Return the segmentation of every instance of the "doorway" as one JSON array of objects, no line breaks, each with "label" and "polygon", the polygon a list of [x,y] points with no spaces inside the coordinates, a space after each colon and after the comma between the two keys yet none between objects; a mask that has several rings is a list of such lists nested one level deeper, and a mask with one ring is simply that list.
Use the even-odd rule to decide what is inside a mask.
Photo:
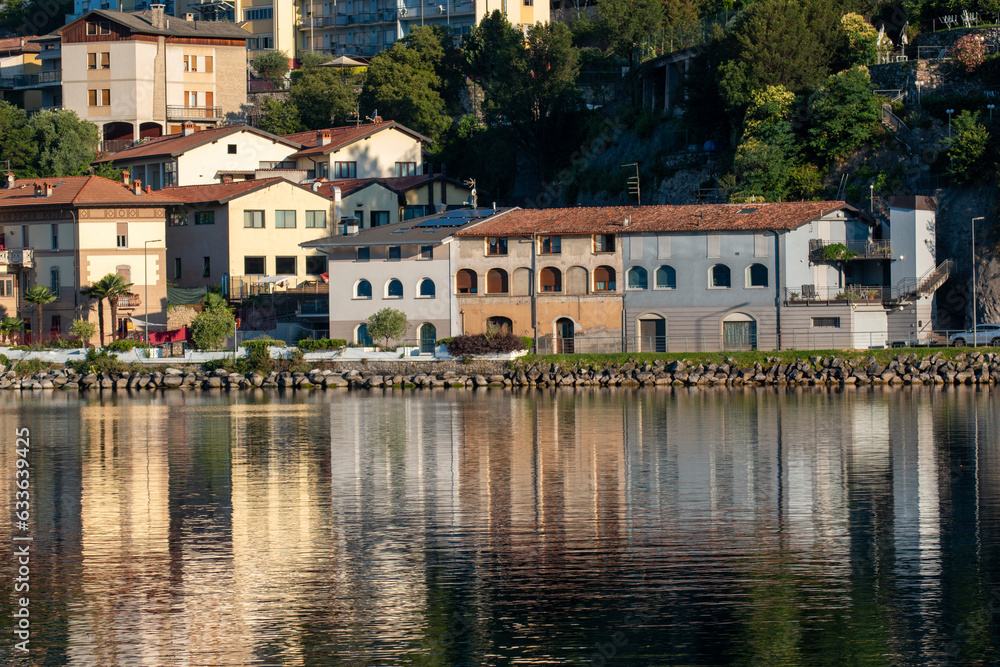
[{"label": "doorway", "polygon": [[556,321],[556,353],[567,354],[573,354],[575,350],[575,327],[573,321],[567,318],[561,318]]}]

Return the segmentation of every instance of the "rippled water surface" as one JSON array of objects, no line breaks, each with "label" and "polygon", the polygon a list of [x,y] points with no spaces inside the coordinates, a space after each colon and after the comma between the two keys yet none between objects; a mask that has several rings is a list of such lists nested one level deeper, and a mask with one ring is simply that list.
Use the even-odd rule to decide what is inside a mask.
[{"label": "rippled water surface", "polygon": [[[15,428],[31,429],[31,518],[28,532],[0,521],[1,663],[64,665],[840,665],[997,664],[1000,594],[1000,390],[923,388],[888,390],[663,390],[515,393],[499,390],[214,394],[172,392],[128,398],[46,395],[29,399],[0,394],[0,508],[13,517],[16,467]],[[30,535],[30,657],[17,652],[12,632],[16,607],[14,537]]]}]

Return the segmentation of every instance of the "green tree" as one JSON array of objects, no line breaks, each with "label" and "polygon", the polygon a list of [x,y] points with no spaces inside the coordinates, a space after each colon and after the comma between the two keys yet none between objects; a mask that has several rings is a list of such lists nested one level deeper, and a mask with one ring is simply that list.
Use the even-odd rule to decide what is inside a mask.
[{"label": "green tree", "polygon": [[629,62],[630,78],[635,79],[634,74],[637,63],[637,48],[642,40],[662,27],[664,19],[664,7],[661,0],[597,0],[597,10],[605,37],[612,52]]},{"label": "green tree", "polygon": [[95,159],[99,141],[98,130],[94,124],[80,119],[75,112],[67,110],[37,112],[29,119],[28,124],[38,149],[37,170],[39,176],[65,176],[86,174],[90,164]]},{"label": "green tree", "polygon": [[256,121],[256,126],[265,131],[278,135],[295,133],[304,129],[298,110],[294,102],[288,99],[278,100],[269,97],[263,99],[260,104],[260,115]]},{"label": "green tree", "polygon": [[19,177],[31,177],[37,175],[35,166],[39,149],[35,143],[34,134],[28,123],[27,113],[5,101],[0,101],[0,158],[10,161],[11,170]]},{"label": "green tree", "polygon": [[252,58],[251,63],[253,70],[259,77],[270,81],[278,85],[282,82],[289,69],[289,59],[286,52],[274,50],[268,51],[260,51]]},{"label": "green tree", "polygon": [[5,342],[9,343],[13,340],[15,335],[24,331],[24,321],[18,317],[4,317],[0,322],[0,334]]},{"label": "green tree", "polygon": [[438,91],[442,84],[441,80],[434,71],[433,63],[422,55],[417,49],[409,47],[403,42],[397,42],[392,47],[381,52],[372,58],[359,99],[360,109],[367,113],[377,109],[380,116],[398,121],[434,139],[441,135],[450,126],[451,118],[445,114],[445,102]]},{"label": "green tree", "polygon": [[111,310],[112,321],[115,326],[115,334],[111,335],[113,340],[118,330],[118,306],[120,297],[128,296],[132,294],[131,289],[134,283],[128,283],[117,273],[107,274],[102,280],[109,302]]},{"label": "green tree", "polygon": [[290,87],[289,98],[297,111],[301,122],[305,129],[322,129],[347,120],[348,116],[355,111],[355,95],[338,73],[329,67],[314,67],[303,70],[302,76],[295,80]]},{"label": "green tree", "polygon": [[810,123],[809,136],[810,146],[821,159],[833,161],[844,159],[863,146],[867,145],[882,132],[880,100],[872,94],[870,78],[867,68],[856,66],[828,78],[822,87],[815,91],[809,100]]},{"label": "green tree", "polygon": [[979,121],[979,113],[962,110],[953,122],[952,135],[947,141],[949,163],[947,169],[948,173],[955,182],[961,184],[969,184],[981,180],[988,171],[985,167],[984,158],[991,135]]},{"label": "green tree", "polygon": [[104,311],[104,301],[108,296],[106,289],[106,285],[101,280],[91,285],[80,289],[80,293],[87,298],[97,302],[97,309],[98,317],[100,346],[103,347],[105,338]]},{"label": "green tree", "polygon": [[84,347],[89,347],[89,342],[97,332],[97,325],[87,320],[81,319],[77,319],[72,322],[69,331],[70,335],[76,338],[82,342]]},{"label": "green tree", "polygon": [[367,332],[373,340],[383,339],[384,343],[383,347],[388,347],[389,339],[398,339],[405,334],[409,326],[406,315],[401,311],[391,308],[383,308],[367,318]]},{"label": "green tree", "polygon": [[234,332],[235,326],[235,318],[224,298],[214,293],[208,293],[203,301],[203,310],[192,321],[192,335],[195,345],[201,349],[219,349],[229,334]]},{"label": "green tree", "polygon": [[319,66],[332,60],[332,56],[321,51],[306,51],[301,53],[299,58],[301,67],[307,69]]},{"label": "green tree", "polygon": [[852,12],[844,15],[841,19],[841,26],[846,36],[847,44],[848,59],[852,64],[867,65],[877,64],[878,47],[878,33],[873,26],[866,21],[861,15]]},{"label": "green tree", "polygon": [[56,300],[56,296],[52,293],[48,287],[36,284],[27,290],[24,294],[23,298],[26,303],[36,306],[35,339],[35,343],[41,343],[42,339],[42,310],[43,306]]},{"label": "green tree", "polygon": [[753,94],[745,117],[743,139],[738,147],[734,161],[734,169],[739,179],[738,198],[763,198],[770,202],[786,198],[790,188],[790,184],[799,162],[797,141],[791,121],[791,115],[795,105],[795,95],[781,86],[768,86],[764,90]]}]

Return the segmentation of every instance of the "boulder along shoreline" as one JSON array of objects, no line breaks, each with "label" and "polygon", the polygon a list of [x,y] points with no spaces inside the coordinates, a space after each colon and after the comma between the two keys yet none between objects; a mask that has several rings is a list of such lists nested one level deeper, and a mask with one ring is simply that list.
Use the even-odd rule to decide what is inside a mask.
[{"label": "boulder along shoreline", "polygon": [[338,364],[338,369],[316,367],[306,372],[232,373],[220,368],[212,371],[191,367],[169,367],[149,372],[132,370],[116,373],[78,373],[64,367],[20,377],[14,369],[0,375],[0,390],[60,390],[247,389],[257,388],[314,389],[427,388],[536,387],[767,386],[926,385],[967,385],[1000,384],[1000,354],[973,352],[946,359],[937,354],[927,357],[902,353],[884,365],[873,358],[851,361],[842,357],[808,357],[792,362],[769,357],[764,363],[745,364],[684,361],[631,362],[623,364],[559,364],[542,361],[511,366],[506,362],[473,362],[467,365],[450,363],[448,369],[430,372],[387,363]]}]

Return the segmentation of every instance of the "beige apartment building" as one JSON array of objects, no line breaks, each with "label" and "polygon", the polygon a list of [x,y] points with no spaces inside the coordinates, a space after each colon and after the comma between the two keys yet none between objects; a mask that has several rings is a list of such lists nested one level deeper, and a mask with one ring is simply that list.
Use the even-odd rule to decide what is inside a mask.
[{"label": "beige apartment building", "polygon": [[165,221],[168,208],[178,203],[170,198],[138,191],[131,185],[93,176],[81,176],[52,179],[14,180],[12,176],[0,190],[0,225],[4,248],[0,253],[0,307],[6,316],[21,316],[27,321],[33,319],[35,309],[17,301],[24,288],[37,284],[47,286],[57,297],[56,301],[43,307],[42,333],[46,336],[66,337],[73,319],[82,318],[97,322],[97,304],[80,295],[80,288],[93,284],[108,274],[116,273],[132,284],[133,295],[118,298],[119,323],[111,321],[109,304],[105,300],[105,330],[109,340],[112,332],[124,330],[124,322],[131,315],[165,323],[166,301],[166,277],[162,270],[165,257]]},{"label": "beige apartment building", "polygon": [[185,205],[171,216],[167,230],[168,280],[184,287],[224,284],[231,294],[246,295],[265,278],[282,279],[279,284],[293,288],[307,281],[319,281],[326,270],[326,255],[314,250],[301,248],[300,244],[329,236],[336,229],[337,211],[332,201],[306,187],[277,177],[265,179],[169,188],[165,188],[158,193],[180,200]]},{"label": "beige apartment building", "polygon": [[285,138],[304,147],[291,155],[288,160],[295,160],[297,168],[311,171],[316,178],[325,178],[331,180],[411,176],[423,173],[423,148],[432,142],[426,137],[394,120],[281,135]]},{"label": "beige apartment building", "polygon": [[161,5],[154,5],[152,10],[133,13],[92,10],[61,29],[62,87],[63,105],[100,127],[104,141],[122,141],[121,148],[135,140],[182,132],[184,123],[191,123],[200,128],[214,127],[226,119],[238,117],[246,101],[246,42],[249,34],[235,24],[180,19],[166,16]]}]

